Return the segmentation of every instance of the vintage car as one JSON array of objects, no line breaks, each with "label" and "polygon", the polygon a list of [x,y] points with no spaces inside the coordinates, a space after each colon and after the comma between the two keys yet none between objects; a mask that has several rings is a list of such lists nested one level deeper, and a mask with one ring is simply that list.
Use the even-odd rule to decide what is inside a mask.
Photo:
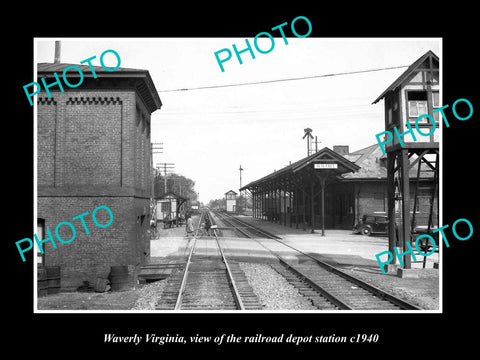
[{"label": "vintage car", "polygon": [[353,232],[362,234],[368,236],[374,234],[378,234],[387,235],[388,231],[388,223],[389,223],[387,215],[375,214],[365,214],[359,222],[354,225]]}]

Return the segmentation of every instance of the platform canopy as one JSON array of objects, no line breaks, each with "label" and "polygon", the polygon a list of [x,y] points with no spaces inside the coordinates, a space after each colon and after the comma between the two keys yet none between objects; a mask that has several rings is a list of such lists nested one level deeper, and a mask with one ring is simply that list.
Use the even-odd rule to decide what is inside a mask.
[{"label": "platform canopy", "polygon": [[[277,212],[276,204],[278,199],[283,196],[283,200],[284,211],[286,214],[286,194],[289,193],[291,199],[294,192],[296,198],[301,193],[304,199],[308,200],[310,204],[310,213],[312,232],[313,234],[315,227],[315,197],[320,196],[321,212],[321,223],[322,237],[325,233],[325,196],[324,192],[327,183],[338,181],[342,174],[358,171],[360,167],[336,152],[326,147],[319,151],[292,164],[248,184],[239,190],[249,190],[255,203],[255,199],[262,196],[264,200],[273,201],[273,211]],[[295,217],[299,216],[296,210]],[[303,200],[303,206],[305,206],[305,200]],[[304,207],[303,212],[305,216],[305,208]]]},{"label": "platform canopy", "polygon": [[316,179],[320,178],[329,179],[337,178],[343,174],[358,171],[360,167],[329,148],[325,147],[317,152],[294,163],[246,185],[239,190],[248,190],[252,191],[256,188],[273,183],[279,184],[292,182],[297,183],[300,181],[311,178]]}]

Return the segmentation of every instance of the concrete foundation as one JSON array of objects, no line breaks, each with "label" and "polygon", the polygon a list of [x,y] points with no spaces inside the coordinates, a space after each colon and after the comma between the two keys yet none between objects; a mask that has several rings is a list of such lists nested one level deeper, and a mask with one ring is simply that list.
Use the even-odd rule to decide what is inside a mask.
[{"label": "concrete foundation", "polygon": [[404,278],[419,278],[419,274],[420,270],[418,269],[412,269],[398,268],[397,273],[397,277]]}]

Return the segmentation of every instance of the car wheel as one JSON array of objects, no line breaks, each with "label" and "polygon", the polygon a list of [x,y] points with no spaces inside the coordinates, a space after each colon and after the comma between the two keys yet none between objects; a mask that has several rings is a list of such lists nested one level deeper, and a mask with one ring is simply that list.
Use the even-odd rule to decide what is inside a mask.
[{"label": "car wheel", "polygon": [[364,226],[361,230],[361,234],[368,236],[372,235],[371,234],[371,230],[369,228],[365,227]]}]

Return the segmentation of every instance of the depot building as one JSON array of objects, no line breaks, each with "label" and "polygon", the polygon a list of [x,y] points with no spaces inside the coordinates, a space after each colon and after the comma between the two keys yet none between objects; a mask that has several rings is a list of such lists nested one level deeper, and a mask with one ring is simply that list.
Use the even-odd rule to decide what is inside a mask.
[{"label": "depot building", "polygon": [[[326,147],[279,170],[246,185],[239,190],[249,191],[252,198],[253,217],[288,226],[312,231],[330,229],[352,229],[355,223],[368,214],[387,214],[387,156],[383,155],[378,143],[365,148],[351,152],[348,145],[335,146],[331,149]],[[411,208],[411,212],[415,211],[417,225],[427,225],[431,201],[438,202],[437,196],[432,197],[430,190],[434,179],[431,169],[423,169],[418,178],[419,185],[415,194],[418,200]],[[412,168],[410,182],[417,182],[417,172]]]}]

